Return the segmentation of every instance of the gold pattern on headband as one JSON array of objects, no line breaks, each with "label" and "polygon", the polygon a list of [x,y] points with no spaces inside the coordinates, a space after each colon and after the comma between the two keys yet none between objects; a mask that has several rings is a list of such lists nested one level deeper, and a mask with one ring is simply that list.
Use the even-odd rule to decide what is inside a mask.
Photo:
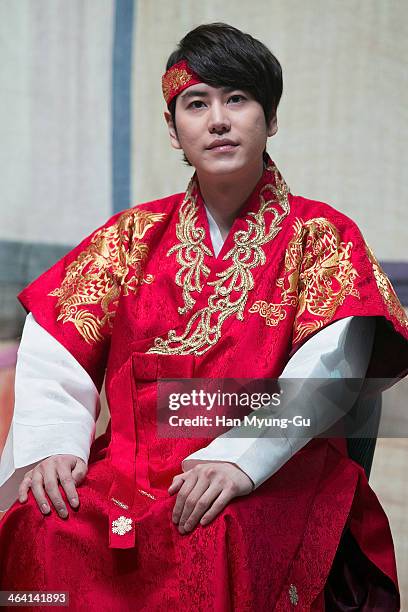
[{"label": "gold pattern on headband", "polygon": [[[114,225],[96,231],[88,245],[67,268],[65,276],[60,286],[47,295],[58,297],[57,306],[59,313],[57,320],[62,320],[64,324],[69,322],[73,324],[86,343],[96,342],[103,339],[102,330],[106,325],[108,329],[112,327],[118,301],[121,291],[125,295],[135,292],[141,283],[152,283],[154,279],[153,275],[143,275],[143,266],[148,254],[148,246],[141,240],[153,225],[164,218],[166,214],[134,209],[130,209],[121,215]],[[100,308],[102,315],[96,314]]]},{"label": "gold pattern on headband", "polygon": [[[252,270],[266,263],[266,257],[262,247],[276,236],[280,230],[282,221],[288,214],[290,210],[288,195],[289,189],[273,163],[265,170],[273,174],[274,182],[263,186],[259,195],[259,208],[257,212],[248,212],[246,221],[248,229],[234,232],[234,246],[222,259],[232,262],[224,271],[217,273],[218,279],[207,284],[214,287],[213,293],[209,296],[207,305],[193,313],[187,323],[184,332],[178,335],[175,330],[170,330],[165,338],[156,338],[153,346],[146,352],[158,354],[189,354],[202,355],[219,341],[224,321],[233,316],[240,320],[244,319],[244,311],[248,298],[249,292],[255,286]],[[176,236],[185,238],[184,244],[180,241],[178,262],[189,258],[189,249],[197,248],[197,244],[190,238],[198,235],[194,232],[204,232],[203,228],[196,228],[197,210],[191,202],[191,188],[184,208],[180,210]],[[203,258],[197,257],[198,264],[190,277],[182,277],[180,273],[176,277],[177,284],[184,280],[184,312],[190,309],[193,299],[190,293],[201,288],[200,274],[207,274]],[[273,192],[273,197],[267,200],[264,195],[266,191]],[[184,214],[187,208],[190,214]]]},{"label": "gold pattern on headband", "polygon": [[191,74],[184,68],[174,68],[171,70],[163,77],[162,85],[163,95],[166,103],[173,97],[173,93],[181,87],[186,86],[191,79]]},{"label": "gold pattern on headband", "polygon": [[408,318],[406,313],[396,294],[388,277],[384,272],[381,267],[372,250],[366,242],[366,251],[373,268],[373,271],[377,286],[382,297],[390,314],[397,319],[401,326],[408,328]]},{"label": "gold pattern on headband", "polygon": [[[248,311],[254,313],[259,312],[269,326],[275,326],[286,317],[288,307],[297,307],[294,325],[293,342],[295,343],[321,328],[332,319],[338,307],[343,303],[346,296],[351,295],[358,298],[360,294],[354,286],[354,282],[358,274],[351,264],[352,242],[341,242],[338,230],[333,223],[324,218],[315,218],[305,221],[297,218],[293,228],[294,234],[288,245],[285,255],[285,271],[282,277],[277,280],[277,286],[281,288],[281,301],[277,303],[268,303],[258,299]],[[302,322],[301,317],[305,312],[315,318],[310,321]]]}]

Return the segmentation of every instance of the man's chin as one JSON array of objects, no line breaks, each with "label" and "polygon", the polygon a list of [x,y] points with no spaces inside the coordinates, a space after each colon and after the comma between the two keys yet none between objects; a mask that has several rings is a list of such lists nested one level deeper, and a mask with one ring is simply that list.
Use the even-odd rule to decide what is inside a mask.
[{"label": "man's chin", "polygon": [[202,163],[198,165],[197,170],[199,172],[201,171],[209,175],[219,176],[235,174],[241,171],[245,165],[237,160],[225,159],[219,159],[206,163]]}]

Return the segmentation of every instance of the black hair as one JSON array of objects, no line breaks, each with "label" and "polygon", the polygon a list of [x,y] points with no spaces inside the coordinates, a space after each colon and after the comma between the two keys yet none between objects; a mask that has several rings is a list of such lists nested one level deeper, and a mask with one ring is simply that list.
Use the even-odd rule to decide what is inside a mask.
[{"label": "black hair", "polygon": [[[262,106],[267,124],[275,116],[282,93],[282,71],[280,63],[268,48],[260,41],[234,27],[224,23],[213,23],[201,25],[190,31],[179,43],[176,50],[172,52],[167,61],[166,70],[181,60],[186,60],[189,66],[201,79],[205,83],[211,86],[220,87],[224,86],[248,91]],[[176,123],[175,113],[176,97],[169,104],[169,110],[176,129]]]}]

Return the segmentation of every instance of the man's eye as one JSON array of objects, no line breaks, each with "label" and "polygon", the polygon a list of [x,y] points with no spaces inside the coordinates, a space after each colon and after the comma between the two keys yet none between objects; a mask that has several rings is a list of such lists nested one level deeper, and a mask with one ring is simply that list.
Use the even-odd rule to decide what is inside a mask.
[{"label": "man's eye", "polygon": [[189,105],[189,108],[203,108],[201,107],[205,104],[203,102],[199,100],[194,100],[196,101],[192,101]]},{"label": "man's eye", "polygon": [[238,103],[244,100],[245,100],[245,98],[244,96],[239,94],[235,94],[235,95],[230,96],[229,101],[231,101],[234,103]]}]

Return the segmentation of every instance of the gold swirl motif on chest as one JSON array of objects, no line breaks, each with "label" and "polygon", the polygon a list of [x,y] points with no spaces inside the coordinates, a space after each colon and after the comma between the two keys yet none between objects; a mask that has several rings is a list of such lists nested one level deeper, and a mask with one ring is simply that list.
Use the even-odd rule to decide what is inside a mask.
[{"label": "gold swirl motif on chest", "polygon": [[[153,346],[146,352],[167,355],[182,355],[189,354],[202,355],[219,341],[224,321],[232,316],[242,321],[249,292],[254,286],[253,270],[259,266],[265,264],[266,257],[262,247],[276,236],[280,230],[281,222],[289,213],[288,187],[278,172],[275,166],[271,165],[266,169],[274,173],[274,183],[264,185],[260,191],[258,212],[247,213],[247,229],[234,232],[234,246],[224,255],[223,260],[232,262],[224,271],[217,273],[217,280],[207,283],[214,288],[206,306],[196,311],[190,316],[183,333],[177,334],[175,330],[170,330],[166,338],[156,338]],[[204,255],[212,255],[204,244],[204,229],[196,227],[198,212],[195,198],[191,196],[192,191],[191,186],[180,210],[177,237],[180,242],[169,250],[168,255],[177,251],[177,261],[181,267],[176,276],[176,283],[183,288],[184,307],[179,309],[180,314],[186,313],[193,307],[195,300],[190,293],[200,291],[210,271],[204,262]],[[268,191],[274,196],[268,199],[264,196]]]},{"label": "gold swirl motif on chest", "polygon": [[[337,309],[344,301],[347,294],[359,298],[359,293],[353,284],[358,274],[351,264],[352,242],[341,242],[337,227],[325,218],[314,218],[309,220],[295,219],[293,236],[288,245],[285,255],[285,271],[282,277],[277,280],[277,286],[281,288],[281,301],[277,303],[270,303],[260,300],[256,301],[248,311],[252,313],[258,312],[265,320],[267,326],[276,326],[286,317],[288,307],[297,307],[294,324],[293,341],[295,343],[324,326],[332,319]],[[302,317],[305,313],[312,316],[315,320],[302,322]]]},{"label": "gold swirl motif on chest", "polygon": [[179,222],[176,227],[176,235],[178,242],[168,250],[167,256],[176,253],[176,260],[180,267],[176,275],[176,284],[183,289],[183,294],[184,307],[178,307],[178,313],[184,314],[193,307],[196,301],[191,294],[193,292],[201,292],[204,282],[210,271],[208,267],[205,263],[205,256],[212,257],[212,251],[204,244],[205,236],[204,228],[196,227],[198,213],[197,200],[197,196],[193,195],[195,188],[193,178],[189,184],[179,212]]},{"label": "gold swirl motif on chest", "polygon": [[153,275],[143,275],[143,266],[148,254],[148,246],[140,240],[153,225],[164,218],[165,214],[132,209],[121,215],[118,221],[111,226],[100,229],[93,236],[89,244],[67,268],[65,276],[60,286],[47,295],[58,297],[57,306],[59,313],[57,319],[66,323],[71,322],[87,343],[97,342],[103,339],[102,330],[105,326],[111,330],[120,294],[127,295],[131,292],[135,293],[140,283],[151,283],[154,279]]},{"label": "gold swirl motif on chest", "polygon": [[372,250],[367,243],[365,244],[367,255],[372,265],[374,275],[378,289],[390,314],[397,319],[401,326],[408,329],[408,317],[393,288],[387,276],[382,269]]}]

